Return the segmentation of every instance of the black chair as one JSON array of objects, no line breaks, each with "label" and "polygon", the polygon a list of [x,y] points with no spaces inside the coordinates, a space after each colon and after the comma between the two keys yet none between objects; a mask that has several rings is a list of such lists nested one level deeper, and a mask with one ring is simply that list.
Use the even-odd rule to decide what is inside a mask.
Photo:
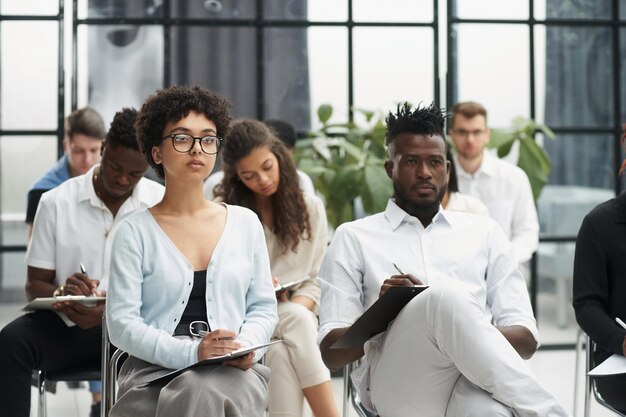
[{"label": "black chair", "polygon": [[35,371],[38,376],[38,393],[39,397],[38,412],[39,417],[47,417],[46,388],[46,382],[58,382],[62,381],[67,382],[94,381],[100,380],[101,376],[101,370],[99,366],[96,367],[92,366],[90,367],[87,366],[48,372],[39,370]]},{"label": "black chair", "polygon": [[585,385],[584,408],[584,417],[589,417],[592,399],[593,397],[597,403],[616,413],[616,415],[626,417],[626,415],[617,410],[603,399],[600,393],[598,392],[594,377],[587,374],[594,366],[593,352],[595,352],[596,344],[592,339],[581,330],[580,329],[577,336],[576,351],[576,355],[574,397],[574,416],[577,416],[577,394],[578,386],[577,382],[578,376],[578,367],[580,353],[582,352],[583,346],[583,339],[587,339],[585,344],[586,348],[585,363]]},{"label": "black chair", "polygon": [[34,372],[38,377],[38,382],[39,404],[38,417],[47,417],[46,392],[46,382],[58,382],[62,381],[67,382],[93,381],[102,380],[101,417],[107,417],[111,408],[115,402],[117,397],[117,375],[121,359],[124,358],[125,352],[117,348],[111,356],[111,349],[105,317],[103,315],[102,328],[102,362],[106,366],[79,367],[50,372],[47,372],[39,370]]}]

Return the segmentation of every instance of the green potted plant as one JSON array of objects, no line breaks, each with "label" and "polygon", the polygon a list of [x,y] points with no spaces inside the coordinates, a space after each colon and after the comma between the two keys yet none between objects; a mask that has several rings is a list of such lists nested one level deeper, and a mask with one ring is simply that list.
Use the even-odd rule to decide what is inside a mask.
[{"label": "green potted plant", "polygon": [[362,202],[364,211],[368,213],[375,213],[385,210],[388,198],[393,194],[393,188],[384,168],[386,153],[384,144],[386,128],[382,116],[370,111],[356,110],[365,117],[365,126],[359,126],[353,122],[341,123],[329,123],[333,110],[332,106],[325,104],[319,107],[317,113],[321,126],[319,130],[310,133],[308,138],[297,141],[295,155],[299,168],[311,176],[316,189],[324,198],[329,222],[335,228],[344,222],[354,220],[354,203],[357,198]]},{"label": "green potted plant", "polygon": [[555,135],[547,126],[537,123],[532,119],[517,117],[512,122],[511,128],[507,129],[493,129],[488,147],[497,149],[497,155],[501,158],[509,154],[515,143],[519,143],[519,158],[517,164],[527,175],[529,179],[535,201],[537,200],[540,195],[543,188],[547,183],[552,167],[550,159],[548,155],[535,139],[535,132],[541,132],[549,139],[554,139]]}]

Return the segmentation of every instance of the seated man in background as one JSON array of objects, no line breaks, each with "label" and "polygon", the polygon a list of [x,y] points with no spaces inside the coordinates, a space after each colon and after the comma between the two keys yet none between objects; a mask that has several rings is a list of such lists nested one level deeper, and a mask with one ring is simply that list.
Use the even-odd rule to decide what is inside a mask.
[{"label": "seated man in background", "polygon": [[[574,264],[573,287],[573,304],[578,324],[597,344],[594,354],[594,366],[604,361],[613,354],[626,355],[626,329],[617,324],[615,317],[626,322],[626,280],[624,276],[626,269],[626,192],[597,206],[584,218],[577,237]],[[597,389],[605,401],[622,413],[626,413],[626,374],[595,377]],[[626,166],[626,160],[621,167],[620,175]]]},{"label": "seated man in background", "polygon": [[[142,177],[147,168],[147,162],[139,149],[134,126],[137,112],[133,109],[125,109],[115,115],[104,143],[101,164],[93,167],[85,174],[71,179],[43,195],[33,227],[33,233],[26,256],[27,270],[26,290],[28,299],[61,295],[104,295],[107,287],[98,281],[105,273],[104,253],[108,235],[113,226],[130,213],[152,206],[162,198],[163,186]],[[7,417],[29,417],[31,393],[30,383],[33,370],[53,371],[90,364],[101,365],[101,325],[104,303],[100,302],[96,307],[87,307],[79,303],[66,301],[54,304],[56,312],[43,310],[23,315],[0,330],[0,415]],[[92,414],[99,415],[99,404],[92,404]],[[82,263],[86,267],[87,273],[78,272]]]},{"label": "seated man in background", "polygon": [[28,193],[26,220],[29,238],[32,232],[32,226],[40,199],[43,193],[54,188],[68,179],[76,176],[85,174],[90,168],[98,162],[100,158],[102,142],[106,134],[103,120],[97,112],[88,107],[73,111],[65,120],[65,137],[63,142],[65,155],[59,159],[55,166],[34,183]]},{"label": "seated man in background", "polygon": [[525,172],[515,165],[491,155],[485,148],[490,139],[491,132],[487,125],[487,111],[481,104],[472,102],[457,103],[453,108],[449,132],[457,152],[455,158],[460,192],[477,198],[486,205],[490,215],[501,227],[510,241],[519,263],[524,266],[524,273],[528,278],[527,264],[538,247],[539,224],[530,183]]},{"label": "seated man in background", "polygon": [[[296,129],[290,124],[284,121],[271,119],[264,122],[286,146],[290,156],[293,157],[293,151],[297,137]],[[217,171],[210,175],[205,182],[204,187],[204,193],[206,198],[210,200],[215,200],[215,187],[222,182],[224,175],[223,171]],[[305,194],[311,195],[315,195],[315,190],[311,178],[305,173],[303,171],[297,170],[300,188]]]},{"label": "seated man in background", "polygon": [[[534,378],[524,361],[536,351],[538,334],[524,280],[517,268],[517,261],[510,244],[499,226],[491,218],[473,214],[441,210],[440,202],[445,192],[449,165],[446,160],[446,143],[444,137],[444,114],[435,106],[413,109],[406,103],[387,118],[388,159],[384,166],[393,183],[395,198],[390,199],[385,212],[341,225],[334,236],[318,275],[322,290],[319,341],[324,360],[329,368],[336,369],[364,356],[365,361],[355,375],[364,404],[384,417],[407,416],[451,417],[462,416],[567,416],[566,412]],[[406,305],[386,331],[374,336],[361,347],[347,349],[330,348],[350,327],[356,319],[392,286],[411,286],[422,283],[430,286]]]}]

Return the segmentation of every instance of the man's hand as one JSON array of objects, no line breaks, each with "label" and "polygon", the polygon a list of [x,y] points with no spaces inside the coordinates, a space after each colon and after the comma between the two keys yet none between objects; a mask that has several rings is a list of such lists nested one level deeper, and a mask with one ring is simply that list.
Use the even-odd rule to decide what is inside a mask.
[{"label": "man's hand", "polygon": [[320,349],[323,361],[330,370],[334,371],[339,369],[343,366],[361,358],[364,354],[364,350],[362,346],[358,348],[340,349],[332,349],[330,348],[342,335],[348,331],[350,327],[343,328],[332,329],[323,339],[320,345]]},{"label": "man's hand", "polygon": [[64,301],[52,304],[54,309],[63,313],[74,323],[81,329],[87,329],[95,327],[102,324],[102,318],[104,310],[104,301],[98,302],[96,306],[87,306],[75,301]]},{"label": "man's hand", "polygon": [[509,342],[523,359],[529,359],[535,353],[537,345],[532,333],[525,327],[520,325],[515,325],[513,326],[502,326],[497,328]]},{"label": "man's hand", "polygon": [[95,295],[99,282],[98,280],[92,279],[84,273],[77,272],[68,277],[64,286],[64,291],[63,295],[83,295],[88,296]]},{"label": "man's hand", "polygon": [[626,337],[625,335],[622,346],[623,350],[623,353],[626,357]]},{"label": "man's hand", "polygon": [[395,286],[411,287],[415,285],[422,285],[423,283],[418,279],[414,276],[410,274],[403,274],[399,275],[394,275],[384,281],[379,294],[379,298],[383,296],[384,294],[390,287]]}]

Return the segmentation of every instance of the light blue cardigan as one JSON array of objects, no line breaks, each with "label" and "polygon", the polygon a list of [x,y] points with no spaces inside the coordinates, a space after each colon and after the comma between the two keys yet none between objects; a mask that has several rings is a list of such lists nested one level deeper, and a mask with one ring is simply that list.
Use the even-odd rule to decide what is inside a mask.
[{"label": "light blue cardigan", "polygon": [[[106,314],[110,340],[117,347],[140,359],[171,369],[177,369],[196,363],[199,340],[174,338],[172,334],[179,323],[191,293],[194,272],[190,263],[163,231],[149,211],[145,210],[131,215],[120,224],[113,237]],[[208,320],[211,330],[228,329],[237,333],[243,347],[268,342],[277,322],[276,304],[263,228],[256,215],[251,210],[227,204],[227,217],[225,227],[212,255],[207,272],[206,299]],[[255,361],[261,357],[265,350],[257,350]]]}]

